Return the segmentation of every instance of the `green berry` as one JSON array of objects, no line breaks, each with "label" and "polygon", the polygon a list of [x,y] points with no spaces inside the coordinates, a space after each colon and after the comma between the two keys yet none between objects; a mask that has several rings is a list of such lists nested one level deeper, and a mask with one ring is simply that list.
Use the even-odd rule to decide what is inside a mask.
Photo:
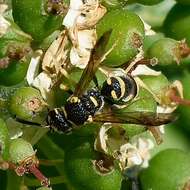
[{"label": "green berry", "polygon": [[29,62],[30,62],[31,54],[31,50],[32,52],[30,45],[31,38],[20,30],[15,24],[11,23],[11,24],[6,33],[0,39],[0,76],[1,80],[0,81],[0,85],[11,86],[9,85],[14,85],[21,82],[24,78],[26,74]]},{"label": "green berry", "polygon": [[88,189],[89,190],[101,190],[99,189],[106,190],[120,190],[121,185],[122,177],[119,171],[115,168],[113,168],[109,171],[100,172],[95,163],[95,159],[96,161],[100,155],[95,151],[94,150],[94,144],[88,141],[76,139],[77,140],[78,140],[77,146],[74,146],[69,149],[65,152],[64,164],[66,180],[73,189],[80,190]]},{"label": "green berry", "polygon": [[147,92],[149,91],[143,88],[140,88],[139,91],[138,96],[136,97],[137,99],[130,103],[126,108],[126,110],[130,112],[137,111],[154,112],[156,109],[156,103],[153,97],[150,92]]},{"label": "green berry", "polygon": [[10,144],[9,151],[10,157],[10,161],[15,164],[19,164],[26,159],[33,156],[35,154],[35,150],[34,152],[32,145],[28,142],[21,138],[13,140],[12,140]]},{"label": "green berry", "polygon": [[156,33],[155,35],[151,35],[145,36],[143,44],[143,49],[146,55],[148,49],[152,46],[152,44],[158,40],[163,38],[165,36],[161,33]]},{"label": "green berry", "polygon": [[150,189],[155,190],[185,190],[185,186],[188,185],[190,177],[190,155],[180,150],[174,149],[167,149],[157,154],[150,162],[150,163],[149,167],[141,172],[140,177],[140,181],[142,186],[142,190],[146,190]]},{"label": "green berry", "polygon": [[170,38],[162,38],[153,43],[150,47],[147,52],[147,57],[150,58],[157,58],[159,66],[160,65],[168,65],[172,64],[177,63],[179,64],[182,58],[188,56],[190,53],[190,48],[188,48],[187,44],[184,42],[177,41]]},{"label": "green berry", "polygon": [[9,155],[9,134],[8,129],[6,125],[6,124],[3,119],[0,118],[0,155],[2,155],[3,159],[6,160],[8,159]]},{"label": "green berry", "polygon": [[113,49],[104,62],[104,64],[105,64],[112,67],[121,65],[132,59],[138,52],[138,48],[142,45],[144,36],[144,27],[143,23],[139,17],[134,13],[124,9],[118,9],[108,12],[97,25],[97,30],[98,36],[102,36],[102,34],[111,29],[112,29],[111,37],[110,38],[108,44],[106,48],[107,51],[111,49],[115,43],[115,45]]},{"label": "green berry", "polygon": [[38,123],[42,123],[45,119],[47,112],[47,108],[43,99],[39,91],[38,90],[31,87],[22,87],[18,89],[10,99],[10,107],[9,107],[11,114],[12,114],[18,118],[23,120]]},{"label": "green berry", "polygon": [[167,87],[168,89],[169,84],[170,84],[166,76],[162,74],[161,74],[157,76],[147,76],[145,75],[140,77],[141,79],[145,84],[151,91],[152,92],[159,97],[163,94],[163,92]]},{"label": "green berry", "polygon": [[190,10],[190,6],[184,5],[176,4],[170,11],[165,20],[163,28],[166,35],[172,38],[179,40],[186,39],[187,42],[190,46]]},{"label": "green berry", "polygon": [[45,38],[49,36],[50,34],[56,30],[60,29],[62,25],[63,15],[56,14],[55,13],[48,10],[52,8],[48,6],[48,0],[24,0],[26,1],[20,0],[13,0],[12,3],[13,15],[15,23],[16,23],[20,26],[22,30],[31,35],[34,40],[38,42],[40,42]]},{"label": "green berry", "polygon": [[10,62],[8,67],[4,69],[0,69],[0,76],[1,80],[0,81],[0,85],[11,86],[11,85],[15,85],[19,83],[25,78],[29,63],[29,60],[24,61],[20,60],[21,61],[14,60]]}]

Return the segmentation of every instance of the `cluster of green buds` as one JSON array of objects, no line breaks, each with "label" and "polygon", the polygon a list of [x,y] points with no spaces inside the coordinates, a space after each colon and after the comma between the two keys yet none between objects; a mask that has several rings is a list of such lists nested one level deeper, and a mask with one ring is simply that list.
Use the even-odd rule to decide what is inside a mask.
[{"label": "cluster of green buds", "polygon": [[[189,22],[190,9],[188,1],[181,0],[172,8],[163,24],[165,36],[157,33],[134,11],[138,11],[138,4],[149,5],[154,5],[164,1],[160,0],[45,0],[12,0],[9,8],[7,4],[0,3],[0,157],[0,168],[7,171],[14,170],[17,176],[22,177],[25,186],[42,186],[37,190],[51,190],[50,185],[66,183],[65,189],[82,190],[112,190],[133,189],[173,190],[177,188],[181,190],[186,190],[190,188],[189,162],[190,158],[182,151],[175,149],[162,151],[152,159],[152,151],[163,142],[164,126],[155,123],[163,123],[164,119],[170,116],[166,123],[176,120],[172,115],[179,105],[190,106],[190,94],[186,90],[186,84],[190,79],[190,73],[186,70],[187,64],[181,64],[185,60],[189,61],[190,49],[190,30],[189,25],[181,26]],[[103,104],[94,116],[90,116],[81,127],[74,126],[70,134],[57,134],[52,126],[48,126],[47,119],[51,110],[55,111],[58,121],[63,116],[67,119],[67,113],[64,106],[76,91],[78,87],[85,88],[90,74],[94,75],[85,90],[94,89],[101,89],[105,82],[111,86],[113,78],[118,80],[121,97],[128,91],[132,90],[130,95],[124,101],[112,102],[103,97]],[[59,173],[58,177],[47,178],[39,170],[40,162],[33,147],[37,147],[39,154],[47,158],[44,165],[53,165]],[[126,87],[123,79],[127,74],[134,82]],[[104,122],[100,115],[106,113],[111,114],[108,122]],[[182,108],[183,118],[188,119],[189,108]],[[118,95],[113,89],[111,93],[113,100],[119,100]],[[102,37],[108,32],[110,37],[101,43]],[[38,180],[38,182],[25,175],[32,173]],[[180,82],[176,74],[179,67],[181,69]],[[94,105],[98,104],[97,100],[91,96],[90,97]],[[129,118],[121,120],[121,115]],[[61,108],[63,115],[58,115]],[[100,61],[98,68],[94,66]],[[54,132],[47,134],[49,129]],[[172,174],[179,173],[178,177]],[[74,97],[78,99],[80,104],[80,97]],[[175,76],[170,74],[175,71]],[[184,9],[184,15],[180,11]],[[116,115],[119,118],[111,118]],[[172,173],[168,177],[168,171]],[[72,121],[67,122],[74,125]]]}]

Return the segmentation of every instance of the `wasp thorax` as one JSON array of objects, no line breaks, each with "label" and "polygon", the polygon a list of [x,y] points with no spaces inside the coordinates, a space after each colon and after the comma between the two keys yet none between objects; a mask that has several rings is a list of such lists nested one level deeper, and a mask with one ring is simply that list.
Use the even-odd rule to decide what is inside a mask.
[{"label": "wasp thorax", "polygon": [[57,108],[53,110],[51,110],[48,114],[47,119],[46,121],[48,126],[49,124],[50,128],[61,132],[69,132],[72,128],[71,129],[71,124],[67,121],[66,117],[66,113],[63,108]]},{"label": "wasp thorax", "polygon": [[102,95],[107,99],[113,103],[122,103],[130,101],[130,100],[136,96],[137,92],[137,85],[135,81],[131,76],[127,75],[125,76],[121,76],[111,77],[106,80],[103,84],[103,86],[101,90]]},{"label": "wasp thorax", "polygon": [[[93,116],[96,112],[102,108],[103,104],[103,97],[98,90],[94,89],[91,89],[84,95],[80,98],[76,97],[71,97],[65,105],[65,109],[67,116],[67,118],[70,122],[75,124],[76,125],[81,125],[85,123],[88,119],[89,117]],[[78,99],[77,101],[73,101],[74,99]]]}]

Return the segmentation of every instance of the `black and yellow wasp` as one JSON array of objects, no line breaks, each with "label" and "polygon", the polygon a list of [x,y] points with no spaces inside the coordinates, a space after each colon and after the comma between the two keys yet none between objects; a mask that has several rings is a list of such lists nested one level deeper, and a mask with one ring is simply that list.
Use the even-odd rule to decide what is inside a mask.
[{"label": "black and yellow wasp", "polygon": [[[174,120],[176,118],[171,114],[167,114],[148,112],[123,112],[123,113],[112,110],[112,104],[120,104],[125,103],[130,100],[136,95],[137,91],[137,85],[134,79],[130,75],[111,77],[106,80],[100,89],[98,86],[96,88],[88,89],[91,81],[94,80],[95,75],[102,61],[105,57],[106,46],[109,40],[110,34],[111,36],[111,31],[108,31],[98,40],[91,54],[88,64],[84,70],[80,79],[76,86],[74,91],[67,101],[63,107],[53,109],[49,111],[46,122],[49,127],[54,130],[66,133],[82,125],[87,122],[110,123],[127,124],[140,124],[149,127],[153,126],[157,126],[168,123]],[[104,108],[105,103],[111,105],[109,111],[106,111]]]}]

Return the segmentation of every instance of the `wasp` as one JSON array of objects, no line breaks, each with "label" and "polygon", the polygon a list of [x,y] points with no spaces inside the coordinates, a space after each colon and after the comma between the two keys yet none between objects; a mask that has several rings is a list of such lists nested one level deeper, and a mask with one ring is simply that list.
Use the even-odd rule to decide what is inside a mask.
[{"label": "wasp", "polygon": [[105,102],[111,106],[114,104],[123,104],[129,101],[135,97],[137,93],[137,85],[135,81],[131,76],[127,74],[120,76],[113,76],[108,78],[103,84],[101,88],[95,87],[97,88],[88,89],[91,81],[95,79],[95,75],[100,65],[105,58],[106,46],[109,40],[110,34],[111,36],[111,31],[108,31],[102,35],[102,36],[97,42],[92,52],[88,63],[82,74],[80,79],[71,95],[64,106],[59,108],[55,108],[49,111],[46,121],[48,126],[52,129],[57,131],[66,133],[72,131],[74,127],[75,129],[87,122],[109,123],[126,124],[140,124],[144,126],[157,126],[169,123],[174,120],[173,114],[168,114],[144,112],[131,112],[117,113],[117,111],[104,111]]}]

